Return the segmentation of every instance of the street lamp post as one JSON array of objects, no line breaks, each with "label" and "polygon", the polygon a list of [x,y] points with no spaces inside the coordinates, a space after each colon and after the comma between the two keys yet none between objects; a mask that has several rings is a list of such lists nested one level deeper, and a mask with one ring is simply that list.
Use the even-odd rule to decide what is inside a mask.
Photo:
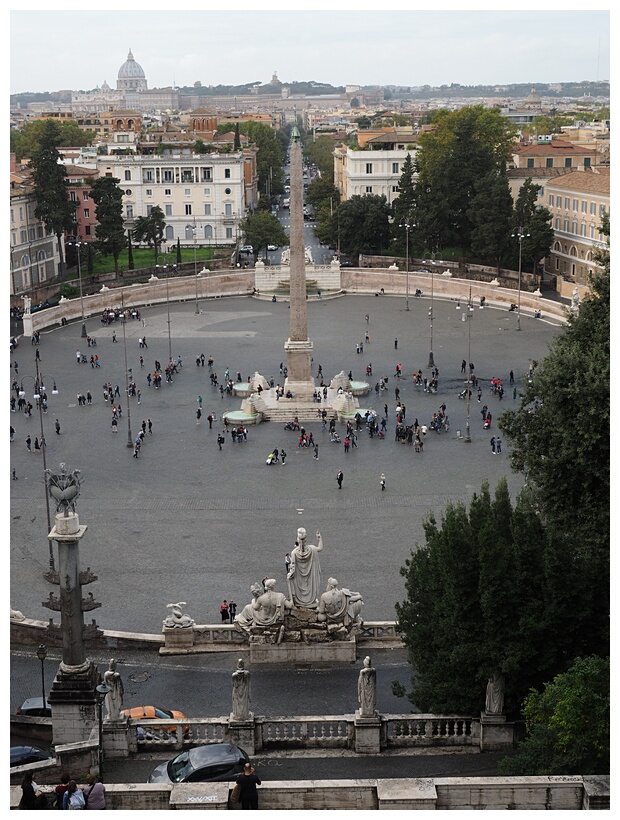
[{"label": "street lamp post", "polygon": [[524,233],[524,228],[519,227],[516,234],[512,234],[512,238],[517,238],[519,243],[518,279],[518,292],[517,315],[517,323],[516,330],[521,331],[520,321],[521,299],[521,288],[522,266],[522,244],[523,238],[531,236],[529,233]]},{"label": "street lamp post", "polygon": [[[172,361],[171,335],[170,305],[169,294],[169,279],[168,270],[170,266],[166,263],[161,266],[155,265],[157,270],[162,269],[166,275],[166,292],[167,314],[168,336],[169,357],[169,361]],[[176,270],[177,265],[172,265],[172,269]],[[165,259],[165,254],[162,250],[162,256],[163,254]]]},{"label": "street lamp post", "polygon": [[81,271],[81,247],[87,243],[82,242],[78,236],[76,241],[65,243],[76,248],[77,250],[78,272],[80,299],[82,326],[81,337],[86,339],[87,333],[85,319],[83,299],[83,295]]},{"label": "street lamp post", "polygon": [[124,306],[124,298],[121,290],[122,319],[124,356],[125,374],[125,391],[127,398],[127,415],[128,431],[127,448],[133,448],[133,444],[131,426],[131,422],[129,388],[129,383],[130,369],[128,369],[127,360],[126,337],[126,330],[125,326],[126,322]]},{"label": "street lamp post", "polygon": [[469,280],[469,295],[467,305],[468,337],[468,349],[467,372],[466,415],[466,430],[464,440],[467,443],[471,443],[470,422],[471,378],[472,374],[472,370],[470,366],[471,360],[471,325],[472,315],[474,310],[472,302],[471,287],[471,277]]},{"label": "street lamp post", "polygon": [[42,696],[42,708],[45,709],[46,707],[46,695],[45,678],[44,663],[47,656],[47,647],[41,643],[37,648],[36,653],[37,657],[41,663],[41,674]]},{"label": "street lamp post", "polygon": [[98,758],[99,778],[100,782],[104,782],[103,771],[104,760],[103,745],[103,704],[106,696],[110,690],[108,686],[104,683],[96,685],[96,694],[98,710]]},{"label": "street lamp post", "polygon": [[416,226],[411,223],[406,222],[399,225],[400,228],[405,228],[406,232],[406,311],[409,311],[409,242],[409,233],[411,228]]},{"label": "street lamp post", "polygon": [[198,275],[199,277],[197,266],[197,227],[194,221],[194,224],[186,226],[186,229],[192,230],[193,235],[194,249],[194,268],[196,288],[196,306],[195,311],[196,315],[200,314],[198,291]]},{"label": "street lamp post", "polygon": [[[44,379],[47,377],[39,372],[38,359],[35,358],[35,368],[36,376],[24,375],[20,383],[20,395],[22,398],[26,395],[23,386],[23,382],[25,378],[32,378],[34,382],[33,393],[33,397],[38,404],[40,427],[41,450],[43,463],[45,495],[47,526],[47,533],[51,533],[51,518],[49,501],[47,469],[46,460],[46,444],[43,425],[43,405],[42,396],[45,392]],[[53,547],[53,541],[48,538],[49,556],[50,572],[55,572],[55,567]],[[48,374],[48,377],[52,379],[53,383],[52,395],[58,395],[58,391],[54,377]]]},{"label": "street lamp post", "polygon": [[[429,253],[431,265],[431,306],[429,311],[430,327],[430,350],[428,364],[429,368],[435,368],[433,349],[433,332],[434,310],[434,267],[436,264],[435,258],[436,252]],[[425,253],[423,257],[423,262],[427,255],[426,253]]]}]

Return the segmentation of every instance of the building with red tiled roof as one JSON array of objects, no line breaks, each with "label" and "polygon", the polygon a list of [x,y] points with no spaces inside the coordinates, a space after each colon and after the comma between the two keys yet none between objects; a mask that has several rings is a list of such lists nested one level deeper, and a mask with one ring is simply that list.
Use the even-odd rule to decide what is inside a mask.
[{"label": "building with red tiled roof", "polygon": [[576,283],[587,284],[589,275],[598,268],[594,258],[597,250],[604,246],[606,238],[600,230],[603,214],[610,211],[610,176],[608,168],[591,170],[572,171],[548,181],[545,187],[544,204],[552,213],[555,238],[546,266],[547,270]]}]

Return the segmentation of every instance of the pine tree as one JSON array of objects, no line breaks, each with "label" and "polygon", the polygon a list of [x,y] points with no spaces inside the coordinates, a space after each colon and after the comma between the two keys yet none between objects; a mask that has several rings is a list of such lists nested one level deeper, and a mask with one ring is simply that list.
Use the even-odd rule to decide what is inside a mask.
[{"label": "pine tree", "polygon": [[135,268],[133,256],[131,237],[132,235],[131,230],[127,230],[127,238],[128,260],[128,270],[134,270]]},{"label": "pine tree", "polygon": [[240,130],[239,122],[237,122],[235,126],[235,130],[233,150],[237,151],[241,149]]},{"label": "pine tree", "polygon": [[100,177],[94,181],[91,187],[91,195],[96,206],[97,224],[95,228],[95,243],[97,248],[104,256],[111,255],[114,260],[114,267],[118,276],[118,262],[120,254],[125,245],[125,240],[123,214],[123,192],[120,187],[118,179],[111,177]]}]

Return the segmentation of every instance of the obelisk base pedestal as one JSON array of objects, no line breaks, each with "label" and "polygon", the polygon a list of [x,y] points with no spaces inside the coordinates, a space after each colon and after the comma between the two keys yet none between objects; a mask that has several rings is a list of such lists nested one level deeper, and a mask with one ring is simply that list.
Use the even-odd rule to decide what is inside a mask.
[{"label": "obelisk base pedestal", "polygon": [[316,387],[313,379],[311,366],[312,360],[313,343],[309,340],[293,341],[289,338],[285,343],[284,348],[287,355],[287,364],[288,374],[284,384],[284,392],[290,391],[298,400],[312,400]]}]

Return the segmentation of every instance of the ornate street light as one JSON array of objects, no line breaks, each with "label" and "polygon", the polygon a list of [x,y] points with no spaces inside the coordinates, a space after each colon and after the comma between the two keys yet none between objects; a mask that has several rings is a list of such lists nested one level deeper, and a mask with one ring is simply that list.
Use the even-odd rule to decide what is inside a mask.
[{"label": "ornate street light", "polygon": [[96,694],[98,710],[98,757],[99,779],[103,784],[103,766],[104,762],[103,743],[103,705],[106,696],[110,690],[106,683],[104,681],[96,686]]},{"label": "ornate street light", "polygon": [[523,238],[530,237],[530,233],[524,233],[524,228],[519,227],[516,234],[511,234],[512,238],[517,238],[519,243],[518,281],[518,292],[517,315],[517,325],[516,330],[521,331],[520,321],[521,289],[522,265],[522,244]]},{"label": "ornate street light", "polygon": [[66,242],[66,245],[72,246],[77,249],[78,271],[79,286],[81,310],[82,328],[81,335],[82,339],[87,337],[87,333],[85,319],[83,299],[81,268],[81,247],[87,244],[87,243],[80,241],[79,235],[74,241]]},{"label": "ornate street light", "polygon": [[[47,392],[43,381],[47,378],[52,379],[53,384],[52,395],[58,395],[58,391],[55,379],[51,374],[44,375],[39,373],[39,362],[35,356],[35,368],[36,376],[25,374],[22,378],[20,384],[20,398],[25,398],[25,393],[23,383],[25,379],[33,379],[33,397],[37,404],[39,412],[40,430],[41,449],[43,464],[46,509],[47,529],[48,534],[52,531],[51,518],[49,502],[46,457],[46,443],[43,424],[43,406],[42,395]],[[50,572],[55,572],[55,567],[53,545],[52,540],[48,538]]]},{"label": "ornate street light", "polygon": [[45,709],[46,707],[46,693],[45,678],[44,663],[47,656],[47,647],[41,643],[37,648],[36,653],[37,657],[41,663],[41,672],[42,694],[42,708]]}]

